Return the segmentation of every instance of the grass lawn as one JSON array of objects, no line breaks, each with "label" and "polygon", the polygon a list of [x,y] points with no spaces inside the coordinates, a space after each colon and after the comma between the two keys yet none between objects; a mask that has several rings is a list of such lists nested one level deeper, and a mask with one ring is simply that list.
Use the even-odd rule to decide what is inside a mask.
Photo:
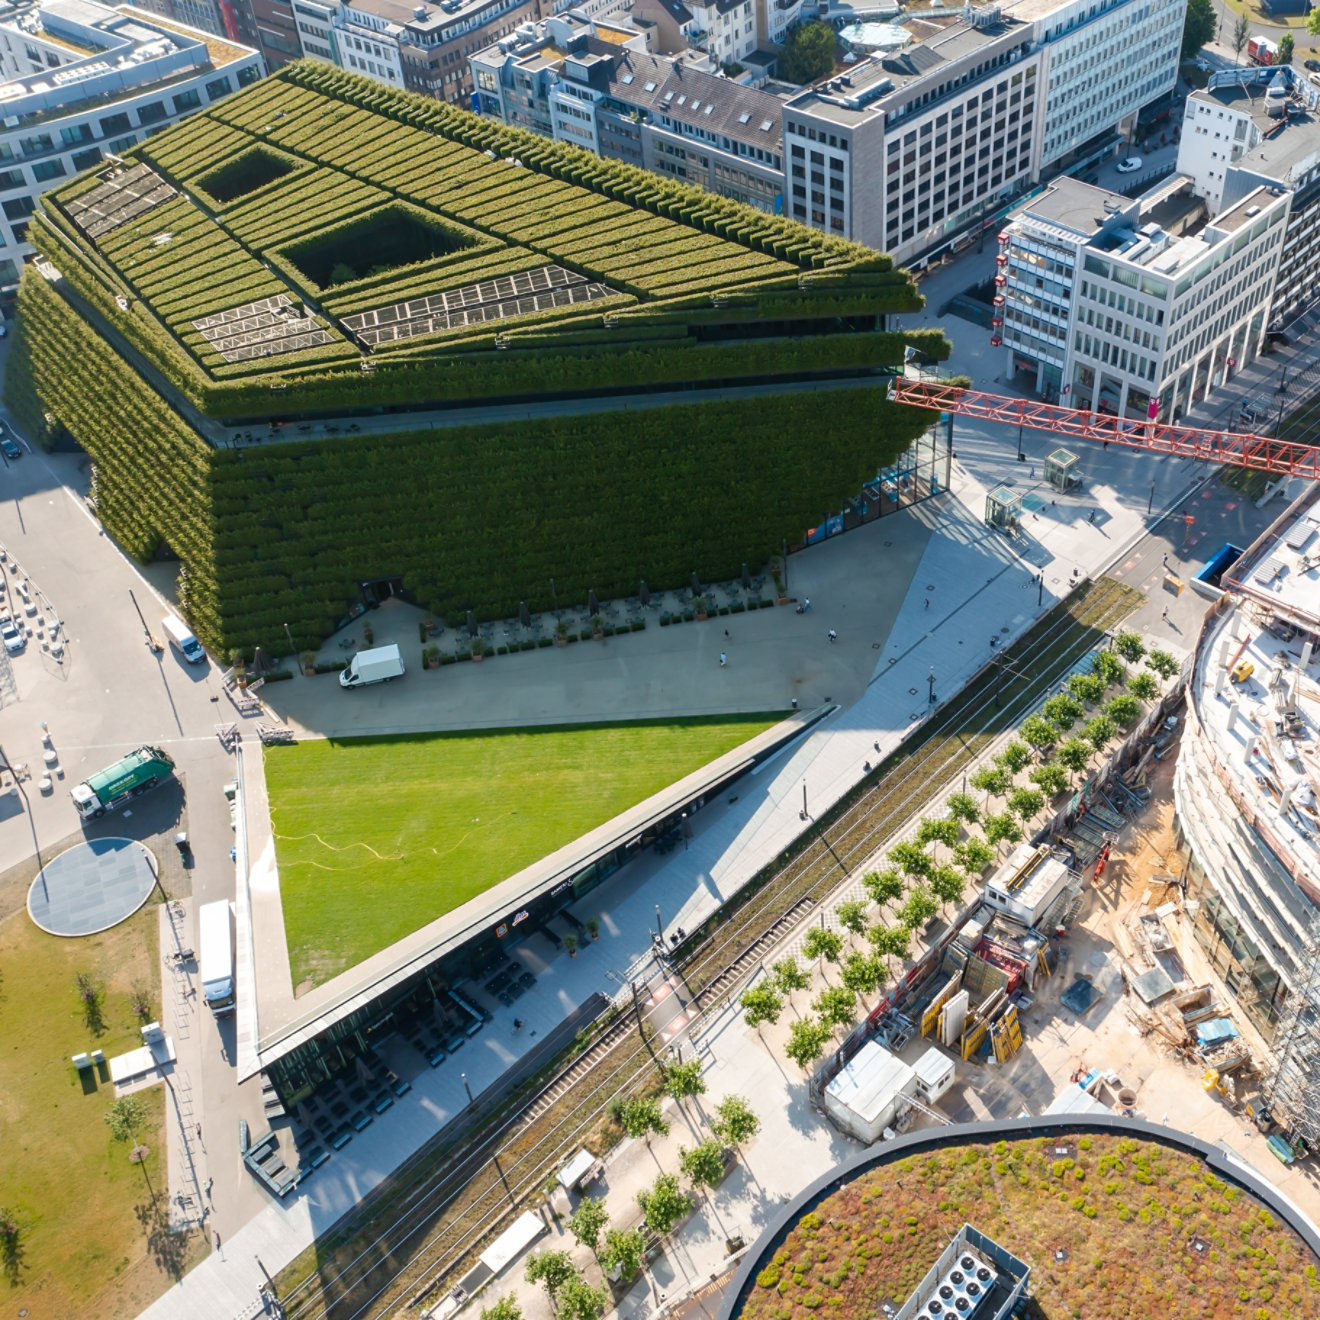
[{"label": "grass lawn", "polygon": [[[83,1083],[69,1061],[73,1054],[100,1048],[108,1058],[140,1045],[140,1019],[132,1012],[130,991],[136,984],[148,987],[153,1018],[159,1016],[161,967],[157,949],[157,909],[153,903],[110,932],[78,939],[61,939],[39,932],[22,909],[0,921],[0,1201],[20,1224],[19,1259],[12,1271],[0,1257],[0,1292],[10,1316],[27,1306],[34,1316],[131,1316],[166,1289],[176,1272],[202,1251],[197,1239],[173,1238],[162,1230],[167,1194],[163,1132],[164,1088],[159,1086],[140,1092],[150,1119],[140,1138],[152,1151],[142,1167],[129,1162],[129,1145],[114,1142],[102,1117],[115,1099],[109,1080]],[[74,983],[81,971],[102,991],[102,1029],[89,1028]]]},{"label": "grass lawn", "polygon": [[713,760],[777,722],[779,715],[752,715],[308,742],[267,748],[265,764],[294,986],[299,994],[353,965]]},{"label": "grass lawn", "polygon": [[[739,1320],[815,1320],[816,1314],[843,1320],[873,1320],[883,1299],[905,1300],[964,1222],[969,1222],[1030,1265],[1035,1314],[1051,1320],[1141,1320],[1145,1317],[1268,1320],[1303,1320],[1316,1314],[1320,1296],[1317,1262],[1301,1240],[1249,1195],[1215,1177],[1199,1159],[1154,1143],[1099,1134],[1079,1137],[1071,1156],[1057,1157],[1060,1137],[1030,1138],[917,1154],[862,1174],[803,1216],[760,1272]],[[1197,1236],[1208,1246],[1202,1254],[1190,1246]]]}]

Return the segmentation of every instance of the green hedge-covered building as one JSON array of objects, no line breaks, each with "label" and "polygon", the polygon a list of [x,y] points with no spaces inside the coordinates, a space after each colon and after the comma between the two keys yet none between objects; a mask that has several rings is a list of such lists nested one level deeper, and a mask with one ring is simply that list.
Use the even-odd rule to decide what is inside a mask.
[{"label": "green hedge-covered building", "polygon": [[[291,66],[47,196],[28,233],[43,258],[24,275],[5,399],[34,435],[68,433],[94,458],[96,508],[108,530],[136,555],[177,554],[184,611],[209,647],[284,650],[286,621],[299,647],[319,644],[371,580],[397,581],[430,611],[489,618],[549,605],[552,578],[561,602],[633,592],[643,577],[655,588],[737,575],[828,515],[911,444],[933,418],[885,401],[883,367],[901,360],[905,341],[937,359],[948,351],[939,334],[891,332],[887,317],[922,306],[907,274],[881,255],[705,193],[316,63]],[[788,389],[801,380],[830,380],[828,394]]]}]

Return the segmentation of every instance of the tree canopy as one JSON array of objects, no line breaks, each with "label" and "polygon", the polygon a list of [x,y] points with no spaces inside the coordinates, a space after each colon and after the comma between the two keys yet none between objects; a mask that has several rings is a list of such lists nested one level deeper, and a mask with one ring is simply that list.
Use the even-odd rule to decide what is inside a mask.
[{"label": "tree canopy", "polygon": [[795,84],[804,84],[813,82],[829,73],[834,66],[836,39],[833,28],[825,22],[808,22],[797,25],[789,32],[783,48],[777,59],[777,76],[783,81]]}]

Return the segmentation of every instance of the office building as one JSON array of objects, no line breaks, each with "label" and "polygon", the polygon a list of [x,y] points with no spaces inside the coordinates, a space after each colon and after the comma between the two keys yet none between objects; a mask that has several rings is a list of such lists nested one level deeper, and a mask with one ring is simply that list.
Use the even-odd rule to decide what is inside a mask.
[{"label": "office building", "polygon": [[164,18],[259,50],[270,72],[302,55],[293,12],[292,0],[142,0],[140,7]]},{"label": "office building", "polygon": [[1300,71],[1288,67],[1230,69],[1211,75],[1207,87],[1188,96],[1178,156],[1178,170],[1193,179],[1195,188],[1213,210],[1230,206],[1259,184],[1285,187],[1291,195],[1282,259],[1274,287],[1270,312],[1270,326],[1282,328],[1314,302],[1320,289],[1320,92]]},{"label": "office building", "polygon": [[27,223],[44,191],[226,96],[263,76],[263,63],[257,51],[156,19],[153,15],[127,6],[114,8],[86,0],[50,0],[0,11],[0,101],[4,106],[4,124],[0,132],[0,294],[15,287],[22,263],[34,250],[26,241]]},{"label": "office building", "polygon": [[614,159],[623,160],[775,213],[783,207],[782,98],[700,70],[686,61],[646,53],[644,32],[566,14],[529,26],[471,58],[482,113]]},{"label": "office building", "polygon": [[1177,176],[1133,201],[1070,178],[1057,179],[1000,232],[994,342],[1005,345],[1008,369],[1046,398],[1060,398],[1074,406],[1137,419],[1176,420],[1255,357],[1263,344],[1274,280],[1282,259],[1290,194],[1276,183],[1259,182],[1212,218],[1187,176]]}]

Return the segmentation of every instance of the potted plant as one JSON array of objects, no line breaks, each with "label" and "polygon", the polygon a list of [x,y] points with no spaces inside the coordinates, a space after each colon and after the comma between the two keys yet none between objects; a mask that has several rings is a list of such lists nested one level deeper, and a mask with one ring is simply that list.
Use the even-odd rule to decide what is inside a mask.
[{"label": "potted plant", "polygon": [[592,616],[590,621],[593,639],[600,640],[603,638],[603,617],[597,614]]},{"label": "potted plant", "polygon": [[697,621],[705,621],[708,616],[708,604],[705,596],[700,596],[695,599],[693,603],[693,608],[695,615]]},{"label": "potted plant", "polygon": [[555,645],[560,647],[567,646],[569,628],[568,623],[562,619],[556,624],[555,631]]},{"label": "potted plant", "polygon": [[236,648],[230,651],[229,657],[236,684],[241,688],[246,687],[247,679],[246,659],[242,650]]},{"label": "potted plant", "polygon": [[600,929],[600,920],[593,916],[586,919],[585,924],[587,930],[593,941],[598,940]]},{"label": "potted plant", "polygon": [[424,648],[424,654],[425,662],[428,668],[438,668],[440,664],[440,647],[433,643]]},{"label": "potted plant", "polygon": [[486,651],[486,644],[485,639],[479,636],[473,639],[471,647],[471,659],[473,663],[478,663],[484,660]]},{"label": "potted plant", "polygon": [[312,651],[303,651],[300,656],[300,660],[304,674],[310,676],[315,674],[316,654]]},{"label": "potted plant", "polygon": [[570,932],[564,936],[562,943],[564,947],[572,958],[577,956],[578,941],[576,935]]},{"label": "potted plant", "polygon": [[436,621],[433,616],[427,615],[423,621],[423,628],[428,635],[436,633],[437,628]]}]

